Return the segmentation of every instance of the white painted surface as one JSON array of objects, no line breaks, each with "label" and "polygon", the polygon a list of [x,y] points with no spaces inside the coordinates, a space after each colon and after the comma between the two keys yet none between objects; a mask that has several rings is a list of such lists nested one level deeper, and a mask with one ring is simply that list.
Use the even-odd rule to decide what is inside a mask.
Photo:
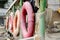
[{"label": "white painted surface", "polygon": [[50,4],[52,5],[48,5],[48,8],[50,8],[55,11],[56,10],[60,7],[59,5],[54,5]]},{"label": "white painted surface", "polygon": [[6,13],[7,9],[0,8],[0,16],[2,16],[6,15]]},{"label": "white painted surface", "polygon": [[60,0],[49,0],[47,1],[48,5],[48,8],[50,8],[54,10],[58,10],[56,9],[60,8]]},{"label": "white painted surface", "polygon": [[60,4],[60,0],[48,0],[48,4]]}]

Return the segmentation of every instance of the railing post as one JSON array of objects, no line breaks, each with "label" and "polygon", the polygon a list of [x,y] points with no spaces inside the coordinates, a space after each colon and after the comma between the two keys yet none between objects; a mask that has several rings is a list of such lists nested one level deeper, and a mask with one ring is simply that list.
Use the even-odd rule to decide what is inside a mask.
[{"label": "railing post", "polygon": [[[23,4],[23,0],[20,0],[19,5],[20,13],[21,11],[21,9]],[[22,38],[22,32],[20,28],[20,38]]]},{"label": "railing post", "polygon": [[40,38],[41,40],[45,40],[45,23],[44,14],[46,7],[46,0],[40,0],[40,18],[39,22],[40,32]]}]

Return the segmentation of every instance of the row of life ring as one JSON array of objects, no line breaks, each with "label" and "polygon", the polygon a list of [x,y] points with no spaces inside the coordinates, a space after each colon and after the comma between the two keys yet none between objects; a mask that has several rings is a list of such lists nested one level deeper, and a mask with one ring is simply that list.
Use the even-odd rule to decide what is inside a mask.
[{"label": "row of life ring", "polygon": [[[35,27],[35,19],[33,10],[31,4],[27,1],[23,4],[22,9],[21,13],[18,9],[16,12],[14,17],[12,12],[9,17],[6,18],[6,30],[8,30],[11,34],[12,32],[13,36],[17,36],[18,33],[21,27],[23,37],[25,38],[30,37],[34,35]],[[28,15],[28,25],[26,27],[26,15]]]}]

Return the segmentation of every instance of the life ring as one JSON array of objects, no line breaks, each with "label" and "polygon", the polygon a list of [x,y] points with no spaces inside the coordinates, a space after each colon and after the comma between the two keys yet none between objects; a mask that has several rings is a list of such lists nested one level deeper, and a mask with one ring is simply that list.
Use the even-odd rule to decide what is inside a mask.
[{"label": "life ring", "polygon": [[14,17],[13,22],[13,35],[14,37],[18,36],[20,27],[20,14],[19,10],[17,10]]},{"label": "life ring", "polygon": [[[23,35],[24,39],[25,38],[33,36],[35,28],[35,20],[33,19],[35,19],[33,10],[31,4],[27,1],[25,2],[24,3],[22,7],[21,20],[21,28]],[[28,16],[28,27],[26,27],[26,13]]]},{"label": "life ring", "polygon": [[13,31],[13,20],[14,16],[13,18],[13,13],[12,11],[9,17],[9,26],[8,30],[11,34]]},{"label": "life ring", "polygon": [[9,20],[8,16],[7,18],[6,16],[6,23],[5,27],[6,31],[8,30]]}]

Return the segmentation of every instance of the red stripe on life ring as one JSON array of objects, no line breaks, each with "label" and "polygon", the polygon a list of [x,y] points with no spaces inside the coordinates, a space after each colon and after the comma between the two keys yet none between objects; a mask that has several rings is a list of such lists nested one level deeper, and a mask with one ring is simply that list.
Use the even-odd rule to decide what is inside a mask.
[{"label": "red stripe on life ring", "polygon": [[[25,38],[33,36],[35,28],[35,24],[34,15],[34,13],[31,5],[28,1],[24,3],[22,7],[21,20],[21,30],[22,28],[23,37]],[[28,16],[28,27],[26,29],[26,13]]]}]

